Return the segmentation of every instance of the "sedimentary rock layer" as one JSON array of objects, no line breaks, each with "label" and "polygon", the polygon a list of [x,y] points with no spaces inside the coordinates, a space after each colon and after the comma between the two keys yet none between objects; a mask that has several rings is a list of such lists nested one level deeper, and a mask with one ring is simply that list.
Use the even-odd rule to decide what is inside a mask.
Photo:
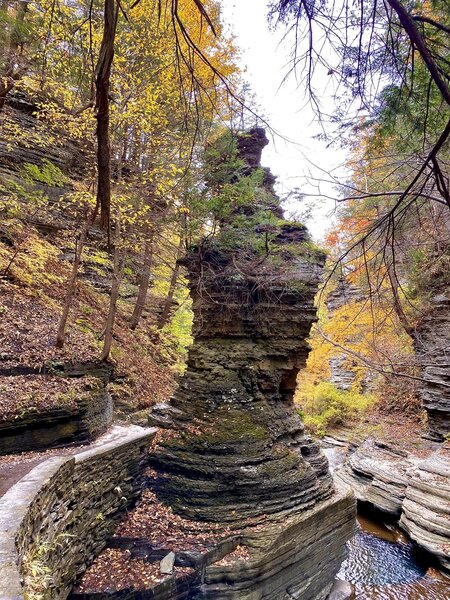
[{"label": "sedimentary rock layer", "polygon": [[423,405],[427,412],[430,437],[442,441],[450,432],[450,296],[448,293],[435,296],[431,299],[431,308],[426,316],[422,320],[415,333],[415,345],[424,380],[421,384],[420,391]]},{"label": "sedimentary rock layer", "polygon": [[[252,600],[263,598],[267,600],[288,600],[293,598],[309,600],[323,600],[333,584],[333,578],[343,558],[345,541],[352,535],[354,526],[354,496],[346,489],[338,489],[332,498],[318,504],[312,509],[278,522],[274,521],[264,527],[249,528],[209,546],[207,530],[203,532],[202,545],[189,550],[181,532],[177,535],[177,524],[163,547],[142,538],[121,537],[116,534],[110,541],[110,547],[115,548],[115,564],[122,564],[124,569],[139,569],[139,562],[145,556],[145,564],[151,564],[154,572],[154,583],[141,579],[142,589],[134,591],[133,586],[114,590],[106,573],[111,550],[105,552],[94,569],[69,597],[75,600],[94,600],[105,599],[138,600],[145,598],[165,600]],[[174,569],[168,576],[163,576],[161,558],[174,557]],[[165,514],[163,510],[160,516],[163,528],[170,525],[170,521],[164,524]],[[191,568],[187,573],[182,571],[183,566]],[[190,524],[184,520],[184,528]]]},{"label": "sedimentary rock layer", "polygon": [[435,556],[444,570],[450,573],[450,449],[444,446],[435,451],[425,460],[406,453],[400,453],[379,446],[372,440],[368,440],[349,457],[344,464],[334,473],[337,481],[346,484],[353,490],[358,501],[368,504],[395,520],[399,519],[399,524],[416,544]]},{"label": "sedimentary rock layer", "polygon": [[0,455],[28,451],[40,450],[90,441],[104,432],[110,426],[113,416],[113,401],[105,385],[98,385],[88,392],[80,393],[75,402],[75,407],[56,407],[40,411],[24,411],[23,415],[13,417],[7,420],[0,420]]},{"label": "sedimentary rock layer", "polygon": [[[172,403],[176,410],[177,434],[160,445],[153,457],[160,477],[156,487],[157,494],[180,513],[190,518],[224,522],[234,522],[309,509],[332,494],[332,482],[326,460],[313,440],[304,433],[303,425],[292,401],[298,371],[305,364],[309,349],[307,339],[311,326],[316,319],[314,301],[324,261],[324,255],[312,246],[303,225],[282,220],[279,200],[272,192],[273,181],[266,172],[263,187],[259,188],[251,203],[241,204],[223,220],[220,233],[191,250],[185,258],[194,310],[194,343],[189,352],[187,369]],[[262,150],[267,141],[263,129],[253,129],[238,146],[247,177],[255,170]]]},{"label": "sedimentary rock layer", "polygon": [[244,539],[250,551],[250,560],[226,566],[213,564],[207,568],[202,586],[194,596],[196,600],[251,600],[262,597],[266,600],[288,600],[292,599],[313,600],[324,600],[328,595],[333,585],[333,579],[345,555],[345,543],[354,533],[354,496],[347,490],[339,489],[332,498],[319,504],[310,510],[279,523],[275,523]]},{"label": "sedimentary rock layer", "polygon": [[410,476],[411,470],[418,464],[419,460],[405,453],[400,453],[393,449],[388,449],[369,439],[349,457],[345,463],[335,474],[336,478],[349,486],[354,490],[356,497],[359,501],[370,503],[373,507],[394,517],[400,517],[402,506]]},{"label": "sedimentary rock layer", "polygon": [[[17,95],[8,99],[7,105],[4,109],[5,126],[0,135],[0,173],[2,177],[21,176],[20,171],[25,163],[41,166],[43,160],[49,161],[66,173],[70,172],[72,177],[77,178],[81,176],[85,169],[88,162],[81,147],[70,141],[63,135],[59,135],[55,132],[51,134],[47,123],[38,118],[40,108],[24,96]],[[8,135],[4,133],[18,129],[31,131],[31,136],[35,135],[35,144],[28,145],[21,143],[20,136],[16,139],[10,134]],[[53,198],[57,199],[61,194],[61,188],[51,188],[51,186],[45,186],[45,192]],[[38,144],[39,137],[44,140],[52,139],[52,144]]]},{"label": "sedimentary rock layer", "polygon": [[[368,369],[364,369],[364,374],[362,378],[358,377],[358,373],[352,364],[352,357],[345,353],[335,349],[333,355],[328,359],[330,372],[329,381],[339,389],[348,390],[355,386],[361,388],[361,393],[369,390],[374,378],[374,373]],[[362,289],[359,289],[342,276],[338,281],[335,288],[329,293],[326,299],[326,304],[329,318],[332,319],[340,311],[352,307],[364,301],[365,295]],[[347,346],[352,347],[354,339],[351,336],[347,341]]]},{"label": "sedimentary rock layer", "polygon": [[421,463],[411,476],[406,492],[406,496],[403,503],[400,525],[418,545],[435,555],[444,569],[450,573],[450,448],[442,448],[441,450],[431,455],[428,459]]}]

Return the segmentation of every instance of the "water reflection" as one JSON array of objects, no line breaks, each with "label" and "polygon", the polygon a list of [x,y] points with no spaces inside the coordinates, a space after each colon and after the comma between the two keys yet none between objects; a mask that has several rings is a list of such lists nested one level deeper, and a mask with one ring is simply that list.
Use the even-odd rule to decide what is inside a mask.
[{"label": "water reflection", "polygon": [[450,580],[444,577],[433,569],[429,569],[417,554],[413,546],[397,528],[377,524],[365,518],[358,517],[359,529],[348,545],[348,557],[341,567],[338,577],[353,583],[355,587],[355,599],[360,600],[450,600]]}]

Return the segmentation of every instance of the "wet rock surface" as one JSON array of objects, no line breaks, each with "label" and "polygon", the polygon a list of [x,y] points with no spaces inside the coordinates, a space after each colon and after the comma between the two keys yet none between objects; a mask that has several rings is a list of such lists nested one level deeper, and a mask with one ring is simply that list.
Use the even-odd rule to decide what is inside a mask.
[{"label": "wet rock surface", "polygon": [[348,554],[338,575],[338,579],[343,579],[352,584],[353,592],[350,600],[447,600],[450,596],[450,580],[430,566],[431,560],[430,556],[426,555],[393,524],[384,524],[359,516],[357,533],[348,544]]},{"label": "wet rock surface", "polygon": [[354,597],[354,590],[352,584],[347,581],[337,580],[334,585],[328,598],[328,600],[352,600]]}]

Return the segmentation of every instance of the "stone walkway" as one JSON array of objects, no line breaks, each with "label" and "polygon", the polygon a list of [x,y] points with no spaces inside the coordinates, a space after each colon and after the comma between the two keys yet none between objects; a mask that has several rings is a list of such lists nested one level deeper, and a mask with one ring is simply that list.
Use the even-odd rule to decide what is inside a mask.
[{"label": "stone walkway", "polygon": [[0,456],[0,498],[16,483],[36,466],[51,457],[56,456],[70,456],[95,447],[115,439],[123,429],[119,429],[116,424],[105,433],[93,442],[89,444],[49,449],[41,452],[26,452],[18,454]]}]

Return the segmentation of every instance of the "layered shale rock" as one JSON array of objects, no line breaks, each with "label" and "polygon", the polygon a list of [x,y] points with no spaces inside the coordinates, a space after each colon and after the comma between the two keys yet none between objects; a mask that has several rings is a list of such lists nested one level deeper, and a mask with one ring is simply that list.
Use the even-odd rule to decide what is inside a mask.
[{"label": "layered shale rock", "polygon": [[[87,164],[85,149],[74,141],[68,140],[66,135],[50,131],[48,122],[39,117],[40,107],[24,95],[18,94],[8,96],[6,106],[3,112],[3,126],[0,132],[0,176],[2,177],[22,180],[24,172],[22,167],[26,164],[41,166],[43,161],[47,161],[58,167],[64,173],[70,173],[72,178],[79,179],[84,175]],[[61,188],[44,185],[45,194],[56,200],[61,196]],[[29,139],[33,140],[34,144],[26,143],[19,132],[26,131]]]},{"label": "layered shale rock", "polygon": [[[155,528],[147,531],[147,538],[143,537],[142,518],[146,518],[138,504],[141,518],[135,521],[136,529],[128,530],[128,536],[124,537],[121,527],[110,540],[109,545],[88,570],[70,595],[71,600],[140,600],[147,598],[162,600],[254,600],[263,598],[267,600],[324,600],[332,587],[336,566],[345,556],[343,541],[352,535],[354,523],[353,510],[353,497],[348,490],[337,489],[333,497],[312,509],[285,519],[282,524],[274,522],[231,535],[210,547],[211,539],[206,529],[193,536],[197,541],[190,547],[186,535],[190,522],[183,520],[180,530],[180,519],[160,506],[156,513]],[[165,575],[162,563],[170,556],[174,562],[173,572]],[[168,527],[170,534],[162,544],[158,544],[160,530]],[[129,536],[133,531],[141,534],[138,538]],[[216,524],[215,536],[221,531]],[[150,574],[154,583],[149,585]]]},{"label": "layered shale rock", "polygon": [[[187,369],[172,404],[177,409],[178,435],[164,442],[154,455],[154,462],[161,474],[157,494],[187,518],[239,523],[246,518],[257,519],[263,515],[305,510],[332,495],[332,482],[325,458],[314,441],[306,433],[292,401],[298,371],[305,363],[309,348],[306,340],[316,315],[313,303],[324,261],[324,255],[310,244],[305,227],[279,218],[279,201],[271,190],[271,181],[266,172],[263,179],[270,184],[259,188],[252,203],[241,204],[223,221],[220,234],[191,251],[184,260],[188,273],[194,313],[194,343],[189,353]],[[256,160],[267,141],[263,129],[254,129],[240,149],[247,176],[256,168]]]},{"label": "layered shale rock", "polygon": [[421,384],[421,396],[423,405],[427,412],[428,418],[429,433],[431,438],[441,441],[450,433],[450,360],[449,356],[450,348],[450,293],[435,295],[431,300],[431,309],[421,322],[415,333],[415,344],[419,362],[422,367],[422,375],[424,380]]},{"label": "layered shale rock", "polygon": [[419,465],[411,477],[406,492],[400,524],[417,544],[436,556],[442,566],[448,573],[450,570],[450,449],[444,447]]},{"label": "layered shale rock", "polygon": [[349,539],[354,531],[354,498],[348,490],[337,489],[332,498],[319,504],[314,508],[288,518],[282,523],[273,523],[262,529],[243,535],[243,541],[248,547],[250,554],[249,560],[226,564],[226,560],[207,567],[198,589],[191,597],[197,600],[252,600],[263,598],[267,600],[324,600],[331,591],[336,570],[345,557],[345,547],[343,541]]},{"label": "layered shale rock", "polygon": [[342,390],[350,390],[356,381],[357,373],[353,370],[347,369],[348,357],[343,353],[341,353],[336,356],[331,357],[329,360],[330,375],[329,380],[333,385]]},{"label": "layered shale rock", "polygon": [[367,440],[364,444],[348,457],[344,465],[335,472],[336,481],[346,485],[353,490],[358,501],[368,505],[398,522],[400,526],[416,544],[436,557],[443,570],[448,574],[450,569],[450,449],[446,446],[434,451],[425,459],[387,447],[372,440]]},{"label": "layered shale rock", "polygon": [[326,304],[330,317],[340,308],[346,305],[354,302],[358,302],[364,299],[363,292],[343,277],[340,277],[336,286],[328,295],[326,300]]},{"label": "layered shale rock", "polygon": [[[340,352],[335,349],[335,354],[328,360],[330,372],[329,381],[339,389],[344,390],[350,390],[355,384],[361,386],[361,392],[369,391],[373,384],[374,373],[365,368],[363,378],[359,381],[358,372],[354,368],[356,364],[353,358],[344,352]],[[342,276],[338,281],[336,286],[328,295],[326,299],[326,305],[328,312],[328,317],[331,319],[342,310],[355,304],[364,302],[364,294],[362,290],[351,283]],[[347,339],[348,346],[351,347],[354,339]]]},{"label": "layered shale rock", "polygon": [[400,517],[403,502],[412,471],[417,465],[419,460],[406,453],[378,444],[373,440],[369,439],[351,455],[342,467],[336,471],[335,476],[341,481],[352,488],[358,501],[368,503],[374,508],[396,518]]},{"label": "layered shale rock", "polygon": [[[156,476],[151,484],[159,499],[185,518],[223,524],[240,533],[241,541],[250,553],[249,559],[235,564],[213,564],[203,572],[198,588],[190,598],[274,599],[318,600],[326,598],[343,557],[345,541],[353,534],[355,503],[351,492],[334,490],[326,459],[315,442],[307,435],[293,402],[293,394],[299,369],[304,366],[309,350],[307,338],[316,315],[313,303],[324,263],[324,255],[311,244],[304,226],[283,220],[278,198],[273,194],[273,176],[267,171],[261,171],[261,184],[251,201],[241,202],[222,218],[219,235],[208,238],[189,252],[183,261],[188,273],[194,313],[194,343],[189,352],[187,368],[171,406],[159,406],[150,419],[173,429],[158,442],[150,456]],[[256,128],[238,142],[238,152],[244,164],[240,177],[255,177],[262,148],[267,142],[264,131]]]},{"label": "layered shale rock", "polygon": [[119,516],[134,503],[140,492],[144,477],[149,447],[156,433],[156,429],[143,429],[139,427],[114,427],[103,443],[70,457],[54,456],[39,464],[10,489],[0,500],[0,600],[7,600],[65,600],[78,573],[83,572],[105,545]]}]

